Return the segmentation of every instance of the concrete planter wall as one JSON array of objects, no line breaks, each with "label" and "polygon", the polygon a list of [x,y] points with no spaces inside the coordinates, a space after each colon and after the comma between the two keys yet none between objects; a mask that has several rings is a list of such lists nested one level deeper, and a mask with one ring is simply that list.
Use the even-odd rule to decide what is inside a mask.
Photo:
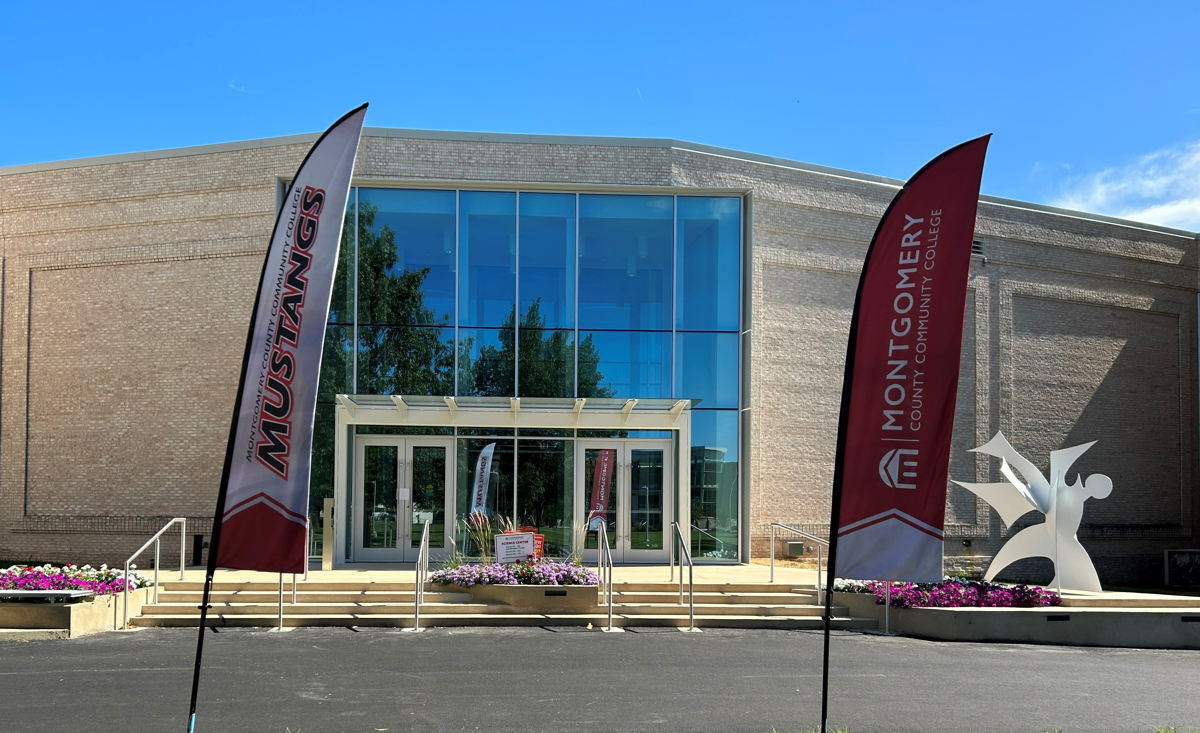
[{"label": "concrete planter wall", "polygon": [[[894,633],[926,639],[954,641],[1034,643],[1048,644],[1148,648],[1200,649],[1200,611],[1183,608],[1169,612],[1132,608],[1074,607],[1061,606],[1033,608],[890,608],[890,628]],[[875,603],[874,594],[834,593],[834,603],[847,607],[852,616],[874,618],[883,630],[884,607]]]},{"label": "concrete planter wall", "polygon": [[435,585],[438,590],[459,590],[470,594],[475,601],[483,603],[499,604],[512,607],[514,612],[528,611],[533,612],[589,612],[597,609],[598,587],[593,585],[574,585],[558,586],[536,585],[480,585],[463,587]]},{"label": "concrete planter wall", "polygon": [[882,624],[883,614],[883,606],[877,604],[875,596],[870,593],[857,593],[835,592],[833,598],[833,605],[847,607],[850,617],[877,618]]},{"label": "concrete planter wall", "polygon": [[[92,600],[80,603],[64,604],[24,603],[0,603],[0,628],[19,629],[49,629],[66,630],[71,638],[114,629],[121,625],[123,614],[123,594],[96,596]],[[129,592],[129,618],[138,615],[152,592],[149,587]]]}]

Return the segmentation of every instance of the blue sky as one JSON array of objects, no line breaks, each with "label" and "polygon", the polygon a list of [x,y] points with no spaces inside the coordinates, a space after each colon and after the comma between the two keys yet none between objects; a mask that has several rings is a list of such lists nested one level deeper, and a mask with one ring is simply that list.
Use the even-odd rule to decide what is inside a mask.
[{"label": "blue sky", "polygon": [[506,2],[310,4],[210,3],[38,3],[6,2],[0,33],[1,166],[320,131],[350,107],[369,100],[371,126],[551,134],[669,137],[904,179],[945,147],[986,132],[994,133],[983,184],[983,193],[1099,212],[1200,231],[1200,55],[1195,51],[1200,2],[943,3],[899,2]]}]

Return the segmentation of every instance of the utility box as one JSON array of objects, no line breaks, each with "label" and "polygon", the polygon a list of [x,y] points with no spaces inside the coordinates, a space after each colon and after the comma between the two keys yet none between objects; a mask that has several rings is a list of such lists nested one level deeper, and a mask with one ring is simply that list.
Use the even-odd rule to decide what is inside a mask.
[{"label": "utility box", "polygon": [[800,556],[813,549],[813,548],[806,546],[803,541],[785,541],[785,554],[789,556]]}]

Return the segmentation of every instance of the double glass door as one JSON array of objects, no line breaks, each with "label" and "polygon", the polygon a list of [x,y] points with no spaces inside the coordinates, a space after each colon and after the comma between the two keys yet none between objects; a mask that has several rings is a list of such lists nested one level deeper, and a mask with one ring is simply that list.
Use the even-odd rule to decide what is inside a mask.
[{"label": "double glass door", "polygon": [[353,512],[353,561],[413,562],[417,559],[425,521],[430,521],[430,556],[435,559],[444,556],[447,543],[447,519],[454,516],[453,468],[453,440],[382,436],[357,436]]},{"label": "double glass door", "polygon": [[[578,442],[575,483],[576,491],[577,522],[593,525],[596,519],[604,520],[614,563],[654,563],[667,562],[674,488],[670,441],[582,441]],[[584,556],[586,560],[595,560],[596,536],[594,530],[586,533]]]}]

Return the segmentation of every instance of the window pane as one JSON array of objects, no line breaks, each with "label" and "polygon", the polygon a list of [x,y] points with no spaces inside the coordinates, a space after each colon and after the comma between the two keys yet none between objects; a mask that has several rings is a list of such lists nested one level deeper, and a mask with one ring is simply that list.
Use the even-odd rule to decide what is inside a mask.
[{"label": "window pane", "polygon": [[741,199],[734,197],[679,197],[677,201],[676,328],[690,330],[739,330],[740,316],[741,251]]},{"label": "window pane", "polygon": [[502,329],[459,328],[459,356],[457,396],[515,396],[515,367],[514,328]]},{"label": "window pane", "polygon": [[533,326],[551,328],[574,328],[575,255],[575,196],[570,194],[538,194],[522,193],[519,200],[520,217],[519,278],[520,307],[523,323],[528,320]]},{"label": "window pane", "polygon": [[420,548],[426,520],[430,523],[429,548],[445,548],[446,513],[445,508],[446,487],[447,449],[443,446],[413,446],[411,452],[411,507],[410,548]]},{"label": "window pane", "polygon": [[537,330],[525,328],[524,323],[519,333],[519,387],[518,396],[562,398],[574,396],[574,335],[572,331],[554,330]]},{"label": "window pane", "polygon": [[642,329],[670,329],[672,278],[672,196],[655,196],[582,195],[580,200],[579,303],[579,328]]},{"label": "window pane", "polygon": [[451,191],[433,191],[390,189],[359,189],[358,291],[360,323],[431,325],[451,324],[454,311],[455,279],[454,266],[455,226],[455,193]]},{"label": "window pane", "polygon": [[738,559],[738,432],[739,410],[693,410],[691,422],[692,434],[691,459],[691,522],[695,528],[692,533],[692,553],[697,558]]},{"label": "window pane", "polygon": [[706,408],[735,408],[739,406],[739,351],[740,335],[736,333],[681,333],[676,333],[675,368],[675,397],[694,400],[694,406]]},{"label": "window pane", "polygon": [[355,295],[353,278],[354,272],[354,238],[357,219],[355,212],[355,197],[356,189],[352,188],[349,193],[335,278],[333,282],[328,322],[352,324],[354,320],[354,305]]},{"label": "window pane", "polygon": [[[461,551],[466,555],[475,557],[479,556],[478,532],[469,532],[466,521],[472,509],[472,496],[479,455],[487,445],[495,443],[489,474],[484,505],[485,513],[491,520],[491,528],[498,531],[502,521],[513,517],[513,487],[514,441],[510,439],[469,438],[457,440],[458,477],[456,489],[457,524],[456,533]],[[488,547],[489,554],[494,553],[494,547]]]},{"label": "window pane", "polygon": [[570,554],[573,504],[573,445],[570,441],[548,440],[523,440],[519,442],[518,467],[517,524],[536,527],[538,532],[545,536],[545,556],[563,557]]},{"label": "window pane", "polygon": [[357,392],[362,394],[452,395],[453,383],[454,350],[453,346],[454,332],[452,328],[432,328],[409,326],[379,326],[359,325],[358,373]]},{"label": "window pane", "polygon": [[665,398],[670,396],[670,333],[610,332],[580,332],[579,367],[579,397],[648,398]]},{"label": "window pane", "polygon": [[651,439],[673,439],[677,431],[669,430],[635,430],[613,429],[582,429],[577,431],[577,437],[581,439],[590,438]]},{"label": "window pane", "polygon": [[496,326],[512,325],[515,299],[515,206],[516,194],[500,192],[461,192],[459,204],[459,273],[459,326]]},{"label": "window pane", "polygon": [[666,489],[664,482],[664,451],[660,449],[632,449],[630,453],[629,473],[630,489],[630,526],[629,543],[631,549],[660,549],[664,547],[665,523],[663,500]]},{"label": "window pane", "polygon": [[353,382],[354,351],[352,326],[327,325],[323,350],[318,391],[318,399],[333,402],[335,394],[350,394],[355,393]]}]

